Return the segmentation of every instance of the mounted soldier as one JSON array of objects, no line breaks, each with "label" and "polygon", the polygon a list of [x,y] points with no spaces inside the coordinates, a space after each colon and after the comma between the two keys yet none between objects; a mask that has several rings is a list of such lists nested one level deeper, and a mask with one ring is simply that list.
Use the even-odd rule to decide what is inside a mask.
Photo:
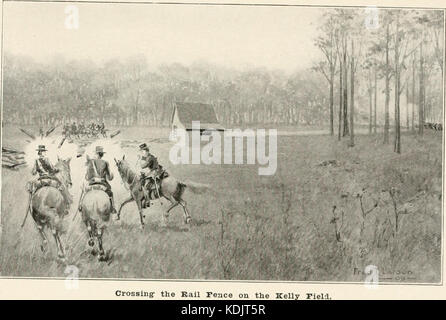
[{"label": "mounted soldier", "polygon": [[85,124],[83,120],[79,125],[78,128],[79,134],[84,135],[85,135],[86,131]]},{"label": "mounted soldier", "polygon": [[141,185],[144,192],[145,200],[144,207],[150,207],[150,199],[160,198],[159,188],[160,180],[168,176],[167,172],[163,168],[158,162],[157,158],[152,154],[151,155],[150,150],[146,143],[142,143],[139,147],[141,154],[139,157],[138,162],[140,170],[140,175]]},{"label": "mounted soldier", "polygon": [[44,228],[48,228],[51,232],[54,238],[57,249],[57,256],[65,262],[65,248],[62,243],[60,235],[64,230],[62,222],[63,218],[68,214],[72,199],[68,189],[72,186],[70,168],[70,159],[63,160],[59,159],[55,166],[43,154],[47,151],[44,145],[39,145],[38,150],[38,158],[35,160],[32,175],[40,175],[35,181],[31,181],[27,184],[30,195],[29,202],[25,216],[21,226],[23,229],[28,215],[31,214],[42,240],[41,247],[41,251],[46,251],[48,242]]},{"label": "mounted soldier", "polygon": [[[97,186],[102,186],[104,191],[109,197],[111,205],[111,212],[116,213],[114,202],[113,193],[111,189],[111,185],[108,183],[114,178],[109,165],[108,161],[102,159],[105,153],[105,152],[102,146],[97,146],[95,150],[96,154],[96,158],[92,159],[87,158],[87,171],[85,176],[88,186],[86,189],[93,189]],[[79,211],[83,211],[82,210],[81,206],[84,195],[90,190],[83,190],[79,203]]]},{"label": "mounted soldier", "polygon": [[67,123],[65,123],[63,127],[63,131],[62,132],[63,136],[68,138],[69,136],[70,138],[70,125]]},{"label": "mounted soldier", "polygon": [[71,134],[74,136],[78,136],[78,133],[77,126],[76,122],[73,122],[71,126]]},{"label": "mounted soldier", "polygon": [[99,126],[99,130],[103,137],[105,138],[107,136],[104,122],[102,121],[101,125]]},{"label": "mounted soldier", "polygon": [[44,153],[48,151],[44,145],[39,145],[37,150],[38,154],[38,158],[34,161],[34,165],[32,171],[32,176],[38,175],[37,179],[32,180],[28,183],[29,199],[29,204],[26,210],[29,210],[29,208],[33,194],[39,189],[44,186],[51,186],[56,188],[61,191],[63,196],[67,203],[71,203],[71,197],[68,193],[68,189],[64,188],[62,182],[55,176],[59,171],[51,162],[45,155]]}]

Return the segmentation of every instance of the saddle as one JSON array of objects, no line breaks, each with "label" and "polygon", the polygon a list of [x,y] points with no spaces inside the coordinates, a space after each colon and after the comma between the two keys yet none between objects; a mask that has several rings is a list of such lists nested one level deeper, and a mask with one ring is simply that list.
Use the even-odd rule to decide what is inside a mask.
[{"label": "saddle", "polygon": [[46,186],[53,187],[61,191],[63,191],[63,189],[60,182],[55,178],[50,176],[44,176],[42,177],[41,177],[36,180],[28,182],[28,183],[27,187],[29,192],[34,193],[41,188]]},{"label": "saddle", "polygon": [[[160,189],[161,183],[163,179],[169,176],[169,175],[166,170],[163,169],[163,170],[154,177],[146,177],[143,185],[144,187],[147,191],[147,196],[144,196],[146,203],[151,200],[157,199],[158,197],[158,193]],[[144,205],[145,208],[148,205]],[[158,188],[158,192],[157,191],[157,186]],[[156,180],[156,184],[155,186],[155,182]]]},{"label": "saddle", "polygon": [[86,186],[85,187],[85,192],[88,192],[92,190],[100,190],[106,192],[108,191],[108,187],[102,184],[90,184]]},{"label": "saddle", "polygon": [[107,192],[108,191],[110,187],[109,186],[105,180],[100,178],[94,177],[88,181],[88,185],[85,186],[85,192],[87,192],[91,190],[101,190],[105,192]]}]

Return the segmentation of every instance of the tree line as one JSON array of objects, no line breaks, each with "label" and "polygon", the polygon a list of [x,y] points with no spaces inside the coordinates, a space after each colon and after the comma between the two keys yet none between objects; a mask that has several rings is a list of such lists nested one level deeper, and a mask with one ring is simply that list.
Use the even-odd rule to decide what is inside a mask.
[{"label": "tree line", "polygon": [[[357,105],[358,101],[364,103],[364,96],[368,101],[368,133],[377,133],[378,99],[384,97],[384,107],[383,132],[383,143],[389,143],[391,123],[390,111],[393,103],[394,152],[401,153],[401,126],[405,124],[406,128],[423,135],[425,121],[442,122],[443,94],[443,67],[444,11],[426,10],[378,9],[368,8],[367,10],[351,9],[326,9],[319,25],[319,35],[315,40],[315,44],[323,54],[323,59],[314,65],[313,69],[323,75],[329,85],[329,129],[331,135],[335,135],[335,120],[338,127],[337,134],[338,140],[349,135],[349,145],[354,146],[355,111],[362,110]],[[403,94],[405,103],[405,115],[401,111]],[[363,92],[357,92],[357,86],[362,87]],[[338,99],[336,99],[335,88],[337,88]],[[335,117],[336,103],[338,116]]]},{"label": "tree line", "polygon": [[224,126],[262,125],[309,126],[328,127],[329,133],[339,139],[348,138],[350,146],[354,146],[354,129],[360,126],[372,133],[383,130],[383,143],[390,143],[391,129],[393,127],[395,151],[401,152],[401,125],[422,135],[425,121],[440,122],[442,118],[443,94],[443,11],[392,10],[386,9],[373,10],[368,14],[362,9],[322,9],[322,18],[317,21],[319,32],[313,43],[321,53],[322,60],[315,62],[313,68],[298,70],[292,73],[264,68],[233,69],[198,61],[188,66],[176,63],[155,66],[148,64],[144,55],[112,60],[100,64],[85,60],[68,60],[58,55],[45,63],[36,61],[30,57],[14,55],[6,52],[4,62],[3,123],[46,126],[75,122],[104,121],[107,125],[128,126],[138,125],[169,126],[174,102],[200,102],[213,104],[219,120]]},{"label": "tree line", "polygon": [[283,72],[258,68],[242,71],[224,68],[203,62],[186,66],[176,63],[158,66],[149,66],[144,56],[131,57],[123,61],[113,60],[100,65],[87,61],[67,61],[61,57],[55,58],[49,63],[38,63],[28,57],[6,54],[4,61],[4,122],[13,124],[44,125],[96,120],[110,125],[129,126],[136,125],[169,126],[171,119],[173,104],[177,102],[199,102],[212,104],[221,123],[227,125],[261,124],[294,125],[323,125],[327,120],[327,97],[320,74],[309,73],[305,70],[288,75]]}]

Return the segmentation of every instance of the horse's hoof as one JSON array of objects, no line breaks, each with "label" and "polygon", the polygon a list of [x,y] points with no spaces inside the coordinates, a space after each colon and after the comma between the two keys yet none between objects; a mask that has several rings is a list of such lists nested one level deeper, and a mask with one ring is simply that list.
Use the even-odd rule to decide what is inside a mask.
[{"label": "horse's hoof", "polygon": [[192,222],[192,218],[190,217],[186,218],[186,219],[185,223],[188,224],[190,224]]},{"label": "horse's hoof", "polygon": [[95,243],[94,244],[94,240],[90,239],[88,242],[88,245],[91,247],[93,247]]},{"label": "horse's hoof", "polygon": [[106,255],[105,251],[101,253],[100,253],[98,257],[98,260],[102,262],[105,261],[107,261],[107,253]]}]

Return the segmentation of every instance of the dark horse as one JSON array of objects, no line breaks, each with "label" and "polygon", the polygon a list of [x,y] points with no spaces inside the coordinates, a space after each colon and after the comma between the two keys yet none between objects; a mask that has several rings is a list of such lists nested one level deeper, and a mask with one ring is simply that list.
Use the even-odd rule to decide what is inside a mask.
[{"label": "dark horse", "polygon": [[[165,224],[169,215],[169,212],[176,206],[181,205],[183,209],[185,222],[186,224],[190,223],[192,219],[187,208],[186,203],[182,197],[186,187],[189,187],[192,192],[197,193],[203,192],[210,187],[208,185],[192,182],[184,183],[169,175],[161,180],[158,191],[159,191],[159,198],[163,197],[171,202],[171,204],[163,215],[163,224]],[[119,220],[123,206],[130,202],[135,201],[137,205],[140,217],[141,226],[144,227],[144,216],[142,210],[143,208],[144,192],[141,187],[141,183],[139,175],[132,171],[124,156],[123,156],[122,160],[115,160],[120,175],[123,181],[129,189],[130,195],[121,205],[118,211],[117,220]]]},{"label": "dark horse", "polygon": [[57,254],[60,259],[65,259],[65,254],[64,247],[60,238],[60,234],[63,228],[62,225],[62,218],[68,213],[68,209],[72,203],[72,199],[67,190],[72,184],[70,170],[70,159],[64,160],[59,159],[55,167],[60,170],[55,175],[62,184],[62,188],[64,188],[65,196],[59,189],[54,186],[44,186],[38,189],[33,195],[31,201],[31,215],[36,224],[37,228],[42,239],[42,243],[41,247],[42,251],[46,251],[48,241],[44,229],[46,226],[50,229],[55,240],[57,248]]}]

